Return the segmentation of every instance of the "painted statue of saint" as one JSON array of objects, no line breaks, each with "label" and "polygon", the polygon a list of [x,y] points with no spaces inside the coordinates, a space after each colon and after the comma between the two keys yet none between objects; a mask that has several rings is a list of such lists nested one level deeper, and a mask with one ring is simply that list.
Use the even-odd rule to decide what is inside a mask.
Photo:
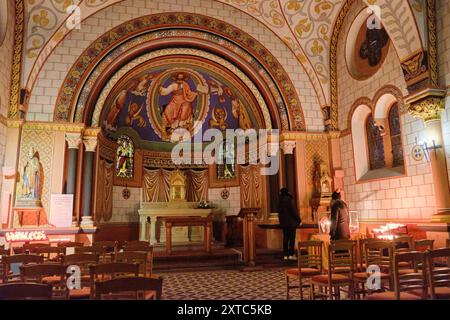
[{"label": "painted statue of saint", "polygon": [[30,148],[28,159],[22,170],[21,175],[21,194],[23,198],[33,199],[40,200],[40,187],[41,165],[39,159],[36,153],[33,148]]}]

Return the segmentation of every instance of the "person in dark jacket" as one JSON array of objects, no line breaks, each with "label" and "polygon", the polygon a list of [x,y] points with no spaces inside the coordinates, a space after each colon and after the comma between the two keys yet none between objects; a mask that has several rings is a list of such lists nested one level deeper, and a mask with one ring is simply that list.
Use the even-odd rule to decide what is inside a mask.
[{"label": "person in dark jacket", "polygon": [[301,224],[301,219],[296,209],[293,196],[289,192],[287,188],[283,188],[280,190],[279,205],[279,223],[283,230],[283,242],[284,260],[296,260],[295,253],[295,244],[296,230],[297,226]]},{"label": "person in dark jacket", "polygon": [[332,196],[331,207],[331,217],[330,234],[331,240],[345,240],[350,239],[349,214],[348,205],[341,199],[341,195],[338,189],[338,191],[333,192]]}]

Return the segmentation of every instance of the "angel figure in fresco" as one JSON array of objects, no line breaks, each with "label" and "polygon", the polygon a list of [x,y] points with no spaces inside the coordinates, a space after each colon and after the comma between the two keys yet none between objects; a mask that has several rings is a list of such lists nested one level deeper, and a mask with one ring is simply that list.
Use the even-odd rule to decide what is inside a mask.
[{"label": "angel figure in fresco", "polygon": [[141,112],[143,105],[140,106],[134,102],[129,105],[128,110],[128,114],[125,119],[125,124],[130,127],[133,126],[134,122],[137,121],[137,125],[141,128],[146,126],[146,122],[144,118],[142,117]]},{"label": "angel figure in fresco", "polygon": [[[114,102],[112,107],[109,112],[107,118],[105,122],[107,129],[113,129],[117,124],[118,118],[122,110],[125,106],[126,101],[129,93],[139,96],[144,96],[146,93],[152,81],[156,74],[146,74],[136,79],[133,80],[128,87],[121,91],[117,96]],[[130,107],[127,115],[130,116]],[[142,124],[139,118],[139,123]],[[136,115],[135,111],[133,114]],[[141,117],[142,121],[144,119]]]},{"label": "angel figure in fresco", "polygon": [[166,131],[167,134],[178,128],[192,129],[193,119],[193,104],[200,93],[207,93],[207,90],[201,90],[200,85],[196,90],[192,90],[188,82],[189,78],[188,74],[184,72],[178,72],[171,76],[173,81],[169,86],[165,87],[161,86],[159,89],[159,93],[163,96],[171,95],[170,102],[162,107],[163,127]]},{"label": "angel figure in fresco", "polygon": [[225,108],[218,107],[214,107],[213,110],[212,115],[212,119],[210,119],[209,123],[209,127],[212,128],[218,127],[222,132],[228,128],[228,124],[226,121],[228,116],[226,111]]},{"label": "angel figure in fresco", "polygon": [[232,108],[232,113],[234,118],[239,120],[238,121],[238,125],[240,129],[245,130],[252,128],[252,125],[248,114],[247,111],[241,101],[229,88],[225,88],[225,94],[226,94],[231,98]]}]

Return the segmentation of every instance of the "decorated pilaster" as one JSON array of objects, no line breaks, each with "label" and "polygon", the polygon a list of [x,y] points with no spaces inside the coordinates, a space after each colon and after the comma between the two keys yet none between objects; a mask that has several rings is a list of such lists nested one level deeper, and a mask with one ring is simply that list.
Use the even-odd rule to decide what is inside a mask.
[{"label": "decorated pilaster", "polygon": [[294,195],[296,194],[296,184],[295,180],[296,174],[296,165],[294,153],[294,150],[296,146],[296,141],[283,141],[280,143],[280,147],[283,152],[282,158],[283,160],[285,188],[286,186],[290,192]]},{"label": "decorated pilaster", "polygon": [[82,220],[80,226],[85,227],[93,226],[93,221],[91,211],[92,204],[93,182],[93,174],[96,146],[97,148],[97,137],[91,136],[83,137],[83,143],[85,147],[84,161],[83,178],[83,187],[82,210]]},{"label": "decorated pilaster", "polygon": [[424,141],[426,150],[429,154],[429,158],[432,170],[436,204],[436,212],[432,220],[435,222],[450,222],[450,189],[446,161],[445,152],[443,144],[443,135],[440,115],[442,110],[444,110],[444,104],[445,90],[433,89],[435,90],[428,89],[418,95],[412,96],[407,99],[409,113],[415,117],[422,119],[425,124],[425,134]]}]

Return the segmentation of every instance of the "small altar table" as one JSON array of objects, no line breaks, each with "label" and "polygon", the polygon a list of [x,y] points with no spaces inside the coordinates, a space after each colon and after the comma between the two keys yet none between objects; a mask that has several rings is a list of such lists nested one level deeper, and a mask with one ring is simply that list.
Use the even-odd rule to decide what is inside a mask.
[{"label": "small altar table", "polygon": [[13,209],[17,214],[19,225],[20,227],[27,226],[39,226],[46,225],[48,222],[46,218],[45,212],[43,208],[38,207],[36,208],[15,208]]},{"label": "small altar table", "polygon": [[180,226],[184,227],[188,226],[203,226],[204,230],[204,248],[207,253],[211,253],[211,237],[212,223],[212,219],[211,215],[207,217],[195,216],[179,216],[167,217],[163,218],[165,224],[166,238],[166,253],[169,257],[172,251],[172,227]]}]

